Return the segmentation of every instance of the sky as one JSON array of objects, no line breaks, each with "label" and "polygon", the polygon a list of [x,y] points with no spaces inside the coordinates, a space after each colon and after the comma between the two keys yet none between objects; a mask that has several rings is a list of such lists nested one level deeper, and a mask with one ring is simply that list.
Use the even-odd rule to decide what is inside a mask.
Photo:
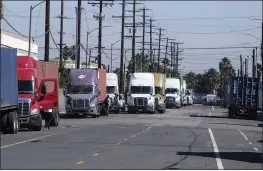
[{"label": "sky", "polygon": [[[148,19],[150,18],[154,19],[155,33],[160,26],[163,30],[163,38],[168,37],[184,43],[178,47],[183,51],[179,53],[180,63],[180,67],[184,73],[191,71],[198,73],[203,72],[210,68],[214,68],[218,69],[218,62],[224,57],[231,59],[233,65],[237,70],[239,66],[239,55],[245,57],[250,56],[251,62],[252,49],[243,48],[235,49],[188,49],[192,48],[228,47],[233,46],[243,47],[260,46],[261,32],[262,6],[262,2],[258,1],[160,1],[138,1],[137,10],[145,7],[148,9],[146,13]],[[121,1],[116,1],[112,7],[108,6],[103,8],[103,13],[106,17],[103,21],[103,26],[112,26],[110,27],[104,27],[102,32],[103,36],[102,45],[105,49],[102,58],[102,63],[106,64],[110,64],[110,51],[111,43],[118,41],[113,47],[113,69],[118,68],[120,64],[120,51],[121,25],[121,19],[112,18],[112,16],[121,16]],[[30,5],[36,5],[39,1],[4,1],[4,16],[13,27],[23,35],[28,36],[29,24],[29,13]],[[38,37],[45,33],[45,2],[33,9],[32,20],[32,34],[39,47],[39,59],[44,59],[44,36]],[[73,45],[76,43],[75,37],[76,33],[76,17],[75,8],[77,5],[77,1],[64,1],[64,16],[68,18],[64,20],[64,44]],[[99,9],[97,6],[93,6],[87,3],[89,1],[82,1],[81,43],[85,46],[87,45],[87,32],[92,30],[98,27],[98,21],[93,17],[98,14]],[[51,17],[50,24],[51,32],[57,44],[59,43],[60,19],[56,16],[60,16],[60,1],[51,1]],[[89,40],[88,47],[96,47],[98,43],[98,29],[89,34]],[[58,57],[60,53],[50,37],[50,58]],[[14,32],[16,32],[3,21],[2,22],[2,29]],[[136,22],[142,22],[142,12],[137,12]],[[131,39],[125,39],[125,48],[131,48]],[[141,48],[141,38],[136,38],[136,48]],[[81,50],[81,60],[84,61],[86,56],[84,50]],[[138,28],[136,35],[142,36],[142,28]],[[127,53],[127,62],[131,56],[131,49]],[[129,28],[125,28],[125,35],[130,35]],[[126,9],[131,10],[133,5],[127,4]],[[95,48],[92,52],[92,57],[98,53]],[[258,50],[258,62],[261,62],[260,57],[260,50]],[[146,41],[149,42],[149,34],[146,32]],[[158,35],[154,34],[154,41],[157,42]],[[131,23],[132,19],[127,17],[126,22]],[[132,13],[127,11],[126,15],[131,17]],[[162,41],[162,45],[165,45],[166,41]],[[146,27],[146,31],[149,32],[149,27]],[[161,52],[165,52],[164,46]],[[249,67],[249,73],[251,73],[251,67]],[[252,20],[254,18],[259,20]]]}]

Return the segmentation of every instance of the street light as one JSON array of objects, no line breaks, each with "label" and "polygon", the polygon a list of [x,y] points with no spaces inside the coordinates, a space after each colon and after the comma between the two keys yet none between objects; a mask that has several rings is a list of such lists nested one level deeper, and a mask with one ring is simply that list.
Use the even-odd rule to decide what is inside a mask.
[{"label": "street light", "polygon": [[111,43],[111,73],[112,71],[112,59],[113,61],[112,56],[112,49],[115,44],[120,41],[121,41],[121,39],[119,40],[115,41],[117,42]]},{"label": "street light", "polygon": [[32,17],[32,13],[33,9],[44,2],[46,1],[44,0],[40,2],[34,6],[30,6],[30,13],[29,28],[29,45],[28,52],[28,56],[31,56],[31,31]]},{"label": "street light", "polygon": [[[94,31],[98,29],[101,27],[97,27],[97,28],[90,30],[92,31],[87,31],[87,38],[86,51],[86,69],[87,67],[87,63],[88,49],[89,35]],[[112,25],[108,26],[102,26],[101,28],[106,27],[112,27]]]}]

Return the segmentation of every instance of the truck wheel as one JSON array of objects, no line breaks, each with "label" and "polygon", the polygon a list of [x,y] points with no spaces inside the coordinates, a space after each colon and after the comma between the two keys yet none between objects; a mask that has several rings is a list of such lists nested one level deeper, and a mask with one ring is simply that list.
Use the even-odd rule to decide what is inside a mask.
[{"label": "truck wheel", "polygon": [[57,110],[58,109],[54,109],[52,115],[53,116],[52,120],[50,124],[52,126],[58,126],[59,122],[59,118],[60,120],[59,115],[59,114]]},{"label": "truck wheel", "polygon": [[121,113],[120,112],[120,109],[119,106],[115,112],[117,114]]},{"label": "truck wheel", "polygon": [[8,118],[8,114],[6,113],[2,113],[1,124],[1,132],[2,130],[3,134],[7,134],[8,132],[8,124],[7,120]]},{"label": "truck wheel", "polygon": [[38,125],[32,128],[34,131],[41,131],[42,127],[42,117],[40,113],[40,121]]},{"label": "truck wheel", "polygon": [[16,134],[18,131],[18,117],[16,112],[10,112],[8,116],[8,133],[12,134]]}]

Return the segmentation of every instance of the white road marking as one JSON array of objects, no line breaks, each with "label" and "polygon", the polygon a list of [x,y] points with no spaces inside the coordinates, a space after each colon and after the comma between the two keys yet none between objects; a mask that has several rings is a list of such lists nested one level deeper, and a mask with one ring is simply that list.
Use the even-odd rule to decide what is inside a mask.
[{"label": "white road marking", "polygon": [[214,106],[212,106],[213,111],[214,110]]},{"label": "white road marking", "polygon": [[248,139],[245,135],[240,129],[239,131],[243,136],[247,141]]},{"label": "white road marking", "polygon": [[253,143],[249,142],[250,145],[253,145],[251,144]]},{"label": "white road marking", "polygon": [[223,170],[224,168],[221,160],[220,157],[219,151],[217,146],[216,141],[213,134],[211,129],[209,127],[208,130],[212,141],[213,147],[216,157],[217,166],[219,170]]},{"label": "white road marking", "polygon": [[57,132],[56,134],[52,134],[39,137],[27,140],[19,142],[16,143],[3,146],[1,146],[1,149],[13,146],[25,143],[36,140],[43,139],[44,138],[53,136],[58,134]]},{"label": "white road marking", "polygon": [[255,146],[254,149],[255,151],[259,151]]}]

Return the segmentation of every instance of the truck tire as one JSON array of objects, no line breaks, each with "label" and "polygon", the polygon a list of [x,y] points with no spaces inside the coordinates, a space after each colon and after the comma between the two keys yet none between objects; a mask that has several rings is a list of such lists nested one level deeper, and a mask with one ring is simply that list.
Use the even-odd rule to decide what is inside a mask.
[{"label": "truck tire", "polygon": [[18,131],[18,116],[16,112],[14,111],[15,112],[10,112],[8,116],[8,133],[12,134],[16,134]]},{"label": "truck tire", "polygon": [[57,109],[54,109],[52,113],[52,119],[50,125],[51,126],[58,126],[60,118],[59,119],[59,114]]},{"label": "truck tire", "polygon": [[117,114],[121,113],[120,112],[120,108],[119,106],[115,112]]},{"label": "truck tire", "polygon": [[1,113],[2,116],[1,121],[1,130],[3,134],[7,134],[8,132],[8,125],[7,121],[8,117],[7,119],[8,115],[7,113]]},{"label": "truck tire", "polygon": [[42,127],[42,117],[40,113],[40,123],[36,126],[32,128],[34,131],[41,131]]}]

